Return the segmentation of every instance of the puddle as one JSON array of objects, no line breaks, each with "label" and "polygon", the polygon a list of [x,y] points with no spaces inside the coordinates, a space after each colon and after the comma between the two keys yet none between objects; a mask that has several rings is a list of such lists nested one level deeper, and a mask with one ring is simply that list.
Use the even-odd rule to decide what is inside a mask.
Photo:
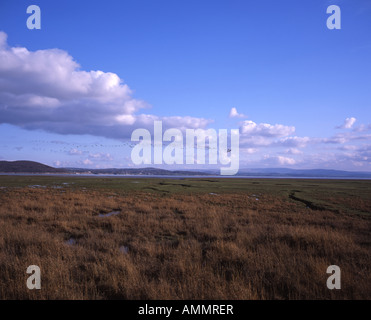
[{"label": "puddle", "polygon": [[121,253],[126,254],[128,254],[129,248],[126,246],[121,246],[119,249]]},{"label": "puddle", "polygon": [[250,195],[252,196],[248,196],[248,198],[255,198],[256,201],[259,201],[258,195],[254,194]]},{"label": "puddle", "polygon": [[102,217],[108,217],[113,215],[117,215],[121,213],[121,211],[114,211],[104,214],[100,214],[97,216]]},{"label": "puddle", "polygon": [[213,193],[208,193],[211,195],[217,195],[219,194]]},{"label": "puddle", "polygon": [[76,244],[77,243],[76,240],[77,239],[71,238],[69,240],[65,241],[65,245],[66,244],[71,246]]},{"label": "puddle", "polygon": [[38,185],[30,185],[27,187],[34,188],[46,188],[46,186]]}]

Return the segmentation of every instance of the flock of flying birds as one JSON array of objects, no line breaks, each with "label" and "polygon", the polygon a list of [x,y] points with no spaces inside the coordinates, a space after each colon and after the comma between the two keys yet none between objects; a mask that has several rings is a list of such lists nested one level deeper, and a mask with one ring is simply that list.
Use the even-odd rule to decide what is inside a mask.
[{"label": "flock of flying birds", "polygon": [[[47,144],[53,144],[63,146],[58,150],[53,149],[55,150],[50,149],[51,152],[68,152],[72,149],[82,150],[85,149],[110,148],[121,148],[125,147],[134,148],[135,144],[130,141],[126,141],[121,143],[122,144],[110,144],[94,143],[86,144],[74,143],[62,141],[57,141],[35,140],[31,140],[32,144],[36,144],[38,146],[37,149],[38,150],[46,151],[46,148],[42,148],[41,146]],[[210,150],[215,149],[207,145],[205,147]],[[227,149],[227,152],[230,153],[232,149]],[[199,149],[198,144],[195,148]]]}]

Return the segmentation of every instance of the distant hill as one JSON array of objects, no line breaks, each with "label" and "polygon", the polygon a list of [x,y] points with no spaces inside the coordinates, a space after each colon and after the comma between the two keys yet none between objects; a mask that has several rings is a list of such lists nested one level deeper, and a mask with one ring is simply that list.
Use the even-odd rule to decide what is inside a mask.
[{"label": "distant hill", "polygon": [[60,174],[99,174],[122,175],[150,175],[148,176],[161,175],[175,176],[177,175],[181,176],[202,175],[210,175],[207,173],[201,172],[187,171],[183,171],[179,170],[175,171],[171,171],[163,169],[153,168],[127,168],[129,169],[121,168],[97,169],[73,168],[56,168],[32,161],[0,161],[0,173],[32,173],[45,174],[49,173]]},{"label": "distant hill", "polygon": [[[174,171],[157,168],[114,168],[100,169],[78,168],[56,168],[32,161],[0,161],[0,173],[21,173],[44,174],[82,174],[97,175],[101,174],[110,175],[132,175],[155,176],[220,176],[219,170],[191,170],[187,171],[179,170]],[[236,176],[263,177],[281,178],[290,177],[303,178],[301,177],[314,178],[362,178],[371,179],[371,172],[356,172],[336,170],[318,169],[299,169],[277,168],[263,168],[247,169],[241,168]]]},{"label": "distant hill", "polygon": [[240,169],[238,175],[251,176],[260,176],[283,177],[317,177],[340,178],[371,178],[371,172],[362,172],[348,171],[325,169],[300,169],[278,168],[257,168],[255,169]]},{"label": "distant hill", "polygon": [[67,171],[63,169],[54,168],[37,162],[29,161],[0,161],[0,172],[3,173],[67,173]]},{"label": "distant hill", "polygon": [[184,171],[180,170],[172,171],[163,169],[147,167],[148,168],[118,168],[96,169],[69,168],[63,168],[67,171],[71,173],[88,174],[98,174],[121,175],[143,175],[156,176],[160,175],[165,176],[182,176],[209,175],[211,174],[200,171]]}]

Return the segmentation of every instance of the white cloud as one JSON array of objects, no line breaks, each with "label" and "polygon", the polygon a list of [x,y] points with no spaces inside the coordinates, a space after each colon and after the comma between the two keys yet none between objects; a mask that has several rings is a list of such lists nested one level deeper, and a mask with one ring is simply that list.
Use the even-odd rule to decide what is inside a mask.
[{"label": "white cloud", "polygon": [[295,132],[295,127],[278,124],[273,125],[265,123],[256,124],[256,123],[250,120],[246,120],[242,122],[240,129],[241,134],[246,135],[254,136],[273,137],[281,137],[290,135]]},{"label": "white cloud", "polygon": [[7,46],[7,34],[5,32],[1,32],[0,30],[0,49],[6,48]]},{"label": "white cloud", "polygon": [[279,164],[282,165],[292,165],[296,164],[296,161],[293,159],[288,157],[278,156],[276,158]]},{"label": "white cloud", "polygon": [[346,132],[337,134],[335,136],[328,138],[319,138],[315,140],[318,142],[329,144],[344,144],[351,141],[353,142],[358,141],[367,141],[371,140],[371,134],[360,134],[359,131],[354,131],[350,132]]},{"label": "white cloud", "polygon": [[84,152],[75,148],[71,149],[68,153],[70,155],[82,155]]},{"label": "white cloud", "polygon": [[17,125],[27,129],[39,129],[62,134],[89,134],[114,138],[125,138],[129,137],[134,128],[148,128],[153,127],[153,120],[164,120],[164,126],[177,127],[203,128],[212,121],[206,119],[190,117],[167,117],[163,118],[152,115],[138,114],[141,110],[151,107],[145,102],[133,98],[131,90],[117,74],[110,72],[81,70],[80,66],[66,51],[58,49],[50,49],[33,51],[20,47],[8,47],[7,42],[7,35],[0,31],[0,123],[5,123]]},{"label": "white cloud", "polygon": [[57,160],[53,162],[53,165],[57,167],[61,166],[62,162],[58,160]]},{"label": "white cloud", "polygon": [[297,161],[295,159],[287,157],[279,156],[272,156],[268,154],[266,155],[264,155],[262,161],[266,164],[270,166],[278,165],[283,166],[289,165],[293,165],[297,164]]},{"label": "white cloud", "polygon": [[85,165],[91,165],[94,163],[91,161],[92,160],[86,159],[81,162],[81,163]]},{"label": "white cloud", "polygon": [[247,154],[253,154],[257,152],[259,150],[256,148],[246,148],[248,149],[244,150]]},{"label": "white cloud", "polygon": [[361,125],[353,129],[353,131],[358,132],[362,132],[371,131],[371,124],[365,125],[366,124],[361,124]]},{"label": "white cloud", "polygon": [[91,154],[90,153],[89,158],[103,161],[112,161],[113,159],[113,158],[110,153],[93,153],[95,154]]},{"label": "white cloud", "polygon": [[[88,159],[86,160],[91,160],[108,161],[112,161],[113,159],[113,158],[110,153],[99,153],[101,152],[94,153],[90,153],[87,151],[83,151],[76,148],[72,148],[68,153],[68,155],[78,156],[83,155],[88,156]],[[87,164],[83,162],[81,162],[84,164]],[[89,164],[91,163],[86,163]]]},{"label": "white cloud", "polygon": [[302,148],[306,147],[307,144],[315,141],[315,139],[312,139],[308,137],[303,137],[293,136],[291,137],[286,137],[274,142],[273,145],[276,146],[280,146],[296,148]]},{"label": "white cloud", "polygon": [[349,117],[351,118],[346,118],[343,124],[344,125],[338,126],[335,128],[342,129],[351,129],[354,124],[355,123],[357,119],[353,117]]},{"label": "white cloud", "polygon": [[358,147],[353,145],[345,145],[343,146],[342,146],[338,148],[339,150],[348,151],[353,151],[358,149]]},{"label": "white cloud", "polygon": [[295,155],[302,154],[304,153],[300,150],[296,148],[290,148],[285,151],[288,155],[289,154]]},{"label": "white cloud", "polygon": [[230,111],[229,117],[232,118],[245,118],[248,117],[243,114],[238,113],[237,109],[234,107],[232,107]]},{"label": "white cloud", "polygon": [[125,125],[133,125],[135,123],[136,119],[136,117],[130,114],[128,115],[123,114],[125,115],[120,115],[116,116],[116,119],[118,123]]},{"label": "white cloud", "polygon": [[68,167],[72,165],[71,162],[67,161],[58,160],[54,161],[53,162],[53,166],[58,167]]},{"label": "white cloud", "polygon": [[240,147],[266,147],[271,145],[272,144],[272,140],[265,137],[257,136],[248,136],[240,134]]}]

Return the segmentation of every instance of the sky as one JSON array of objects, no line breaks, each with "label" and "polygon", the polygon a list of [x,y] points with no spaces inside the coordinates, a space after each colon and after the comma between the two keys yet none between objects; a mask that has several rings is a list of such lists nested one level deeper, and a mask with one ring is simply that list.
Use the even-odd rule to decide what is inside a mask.
[{"label": "sky", "polygon": [[[131,159],[132,150],[131,133],[140,127],[153,132],[154,121],[162,121],[164,128],[193,129],[239,129],[239,154],[240,168],[284,167],[298,169],[321,168],[371,172],[371,0],[268,0],[264,1],[236,0],[140,0],[100,1],[0,0],[0,160],[31,160],[57,167],[109,168],[116,167],[135,167]],[[39,5],[41,12],[41,29],[27,29],[26,21],[31,15],[26,12],[28,5]],[[329,29],[327,7],[337,5],[341,10],[341,29]],[[164,169],[196,168],[187,164],[164,165]]]}]

